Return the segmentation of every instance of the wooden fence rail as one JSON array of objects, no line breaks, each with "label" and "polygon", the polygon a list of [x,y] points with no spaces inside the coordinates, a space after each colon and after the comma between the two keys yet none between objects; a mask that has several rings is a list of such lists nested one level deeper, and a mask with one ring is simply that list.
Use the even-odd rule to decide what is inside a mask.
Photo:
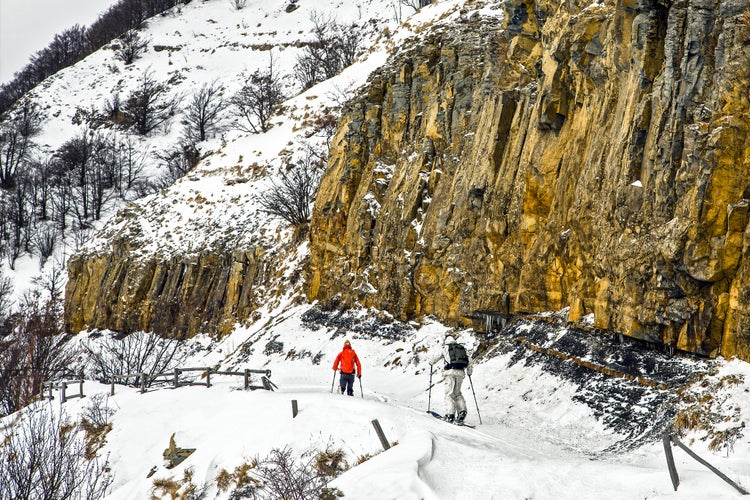
[{"label": "wooden fence rail", "polygon": [[[116,374],[110,377],[110,395],[115,395],[115,384],[134,385],[140,388],[140,393],[145,393],[148,386],[160,377],[164,377],[165,381],[171,381],[172,387],[176,389],[181,386],[196,385],[205,385],[207,389],[211,387],[211,375],[235,376],[244,377],[244,390],[251,390],[262,389],[272,391],[279,388],[270,381],[271,370],[248,369],[237,371],[216,370],[210,367],[187,367],[183,368],[176,368],[169,372],[155,374],[137,373]],[[71,398],[84,397],[83,387],[84,381],[82,373],[79,379],[58,381],[51,381],[43,382],[40,399],[54,399],[53,390],[59,390],[62,404]],[[205,374],[205,382],[201,382],[180,380],[180,375],[186,372],[200,372]],[[79,384],[79,393],[71,395],[66,393],[68,385]],[[261,385],[251,385],[251,374],[260,374]],[[128,382],[133,378],[133,384]]]},{"label": "wooden fence rail", "polygon": [[[272,391],[279,388],[270,381],[271,374],[271,370],[245,369],[241,371],[236,371],[216,370],[210,367],[186,367],[182,368],[175,368],[171,371],[149,375],[145,373],[139,373],[119,374],[113,375],[110,381],[111,386],[109,394],[114,395],[115,391],[115,385],[118,380],[124,380],[127,385],[130,378],[134,378],[134,384],[140,387],[140,392],[145,393],[148,386],[160,377],[164,377],[165,381],[170,381],[173,388],[190,385],[204,385],[211,388],[211,375],[240,376],[244,378],[244,390],[250,390],[263,389]],[[180,379],[180,375],[186,372],[200,372],[205,374],[205,382],[187,381]],[[251,374],[262,374],[261,379],[262,385],[251,385]]]},{"label": "wooden fence rail", "polygon": [[674,461],[671,447],[671,443],[673,443],[686,452],[690,456],[713,472],[723,480],[732,486],[743,495],[748,495],[750,493],[706,461],[696,454],[685,445],[675,436],[667,432],[663,436],[663,442],[668,468],[675,492],[679,485],[679,478]]}]

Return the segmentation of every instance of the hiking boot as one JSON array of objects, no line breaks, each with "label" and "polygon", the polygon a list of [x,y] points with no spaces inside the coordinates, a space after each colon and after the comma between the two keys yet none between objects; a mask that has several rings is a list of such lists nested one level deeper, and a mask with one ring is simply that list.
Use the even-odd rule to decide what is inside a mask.
[{"label": "hiking boot", "polygon": [[468,413],[464,410],[460,411],[459,410],[457,421],[455,421],[459,424],[463,424],[465,418],[467,414]]},{"label": "hiking boot", "polygon": [[454,414],[444,415],[444,420],[450,423],[453,423],[454,421]]}]

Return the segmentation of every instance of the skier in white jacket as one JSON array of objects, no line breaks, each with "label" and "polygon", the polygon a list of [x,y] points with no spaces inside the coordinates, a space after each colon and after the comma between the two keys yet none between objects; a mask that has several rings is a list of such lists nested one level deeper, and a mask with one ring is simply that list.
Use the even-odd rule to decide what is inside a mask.
[{"label": "skier in white jacket", "polygon": [[471,360],[465,348],[457,342],[454,336],[448,332],[445,337],[442,350],[430,359],[432,366],[440,362],[443,367],[443,376],[445,384],[445,413],[444,418],[447,422],[462,424],[467,414],[465,400],[461,392],[461,387],[466,374],[471,375],[472,371]]}]

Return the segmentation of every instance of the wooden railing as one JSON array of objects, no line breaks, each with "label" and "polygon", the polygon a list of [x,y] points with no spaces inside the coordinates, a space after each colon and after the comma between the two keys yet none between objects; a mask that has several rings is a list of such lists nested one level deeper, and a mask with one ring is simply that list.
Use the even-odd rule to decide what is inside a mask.
[{"label": "wooden railing", "polygon": [[[262,389],[272,391],[279,388],[270,380],[272,370],[245,369],[241,371],[227,371],[217,370],[210,367],[187,367],[185,368],[176,368],[169,372],[155,374],[139,373],[117,374],[110,377],[110,395],[115,395],[115,385],[132,385],[140,388],[140,392],[144,393],[151,384],[161,378],[170,383],[173,388],[194,385],[204,385],[211,388],[211,375],[238,376],[244,378],[244,390],[251,390]],[[82,374],[79,379],[59,381],[49,381],[42,384],[40,399],[54,399],[53,390],[59,390],[62,403],[66,402],[69,398],[84,397],[83,388],[84,381]],[[180,379],[180,375],[187,372],[200,372],[204,374],[205,381],[200,381]],[[68,386],[79,383],[79,394],[69,395],[66,391]],[[261,374],[260,381],[261,385],[252,385],[251,380],[251,374]]]},{"label": "wooden railing", "polygon": [[[211,388],[211,375],[240,376],[244,378],[244,390],[251,390],[262,389],[272,391],[279,388],[270,381],[271,374],[271,370],[245,369],[241,371],[227,371],[217,370],[210,367],[187,367],[185,368],[175,368],[171,371],[151,375],[143,373],[118,374],[113,376],[110,382],[111,386],[110,392],[113,396],[115,392],[115,385],[118,380],[127,385],[130,378],[134,379],[133,385],[140,387],[140,392],[145,393],[148,386],[161,377],[166,381],[171,382],[172,388],[177,388],[181,386],[196,385],[204,385]],[[180,375],[187,372],[201,372],[205,374],[205,381],[201,382],[180,380]],[[250,375],[253,374],[262,374],[261,379],[261,385],[252,385]]]},{"label": "wooden railing", "polygon": [[675,492],[679,485],[679,478],[674,461],[670,442],[673,443],[682,449],[690,456],[710,470],[719,477],[732,486],[743,495],[749,495],[748,491],[733,481],[727,476],[696,454],[685,445],[675,436],[667,432],[663,436],[663,442],[668,468]]}]

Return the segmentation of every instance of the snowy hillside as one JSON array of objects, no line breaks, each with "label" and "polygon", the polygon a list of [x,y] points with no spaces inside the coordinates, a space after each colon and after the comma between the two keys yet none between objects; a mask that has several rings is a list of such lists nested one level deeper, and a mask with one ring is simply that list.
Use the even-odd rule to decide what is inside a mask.
[{"label": "snowy hillside", "polygon": [[[118,385],[106,405],[113,410],[112,429],[99,456],[109,459],[114,476],[109,499],[169,497],[159,484],[202,493],[189,498],[229,498],[233,488],[220,492],[215,482],[219,474],[288,447],[299,461],[310,460],[310,453],[321,450],[341,450],[350,469],[328,484],[353,499],[696,499],[728,499],[740,496],[734,489],[678,449],[674,452],[681,481],[677,493],[672,488],[661,443],[657,441],[629,452],[600,453],[624,437],[604,426],[591,409],[572,400],[582,389],[533,365],[531,350],[523,359],[508,353],[477,363],[472,379],[482,424],[467,380],[463,391],[469,407],[468,423],[477,424],[476,429],[456,427],[432,418],[425,409],[443,410],[440,383],[429,393],[429,367],[424,356],[438,347],[447,329],[435,323],[381,329],[384,336],[371,335],[354,320],[351,329],[310,324],[303,306],[263,321],[267,326],[238,331],[218,345],[203,340],[203,349],[186,365],[270,369],[278,391],[243,391],[241,378],[212,376],[212,387],[155,388],[145,393]],[[331,393],[332,361],[347,337],[363,361],[363,376],[353,398]],[[732,453],[710,453],[701,439],[690,443],[691,447],[741,485],[749,486],[747,439],[740,440]],[[72,400],[62,405],[71,417],[92,404],[94,392],[108,393],[110,386],[86,382],[86,398]],[[163,455],[173,434],[175,446],[196,450],[177,466],[167,470]],[[377,418],[388,441],[397,444],[384,453],[371,421]],[[727,363],[719,374],[749,374],[745,363]],[[462,331],[459,340],[476,345],[472,331]],[[292,418],[292,400],[298,401],[299,414]],[[749,389],[745,381],[735,391],[742,394]],[[57,398],[51,405],[55,412],[61,407]],[[744,411],[750,407],[750,398],[744,398]],[[359,321],[370,321],[363,310]]]},{"label": "snowy hillside", "polygon": [[[748,438],[742,431],[750,406],[750,371],[746,363],[637,353],[610,343],[588,349],[563,325],[544,327],[521,320],[493,338],[465,329],[458,335],[477,355],[472,381],[463,385],[473,429],[453,426],[432,418],[425,409],[444,410],[439,370],[431,375],[426,355],[438,349],[448,328],[429,319],[403,324],[378,311],[321,312],[323,305],[300,304],[300,289],[288,280],[281,293],[259,310],[252,324],[239,326],[223,340],[200,336],[184,344],[188,356],[180,366],[270,370],[278,391],[244,391],[241,378],[213,374],[211,388],[196,386],[170,389],[168,381],[141,394],[137,387],[117,385],[115,395],[101,400],[111,387],[96,382],[96,366],[86,366],[85,398],[37,403],[0,421],[0,437],[18,436],[31,415],[62,410],[75,423],[98,401],[106,401],[112,426],[97,457],[107,463],[113,480],[106,499],[191,498],[241,498],[236,476],[222,488],[220,478],[274,452],[287,449],[299,464],[326,450],[342,450],[347,470],[327,484],[352,499],[722,499],[740,496],[733,488],[680,450],[674,450],[682,485],[674,492],[659,436],[682,410],[701,409],[700,432],[684,435],[685,443],[745,488],[750,488]],[[415,13],[391,0],[324,2],[300,0],[295,10],[286,2],[248,0],[243,10],[224,0],[194,1],[150,21],[142,34],[150,40],[148,50],[129,66],[116,59],[110,46],[47,80],[31,93],[48,117],[37,142],[49,154],[81,130],[81,116],[104,107],[115,95],[131,92],[145,71],[168,83],[171,94],[186,96],[204,84],[221,81],[228,96],[238,90],[249,73],[267,66],[272,53],[289,96],[267,132],[256,134],[227,129],[199,144],[204,160],[171,187],[124,205],[112,201],[92,238],[77,242],[81,252],[104,253],[113,237],[127,238],[143,255],[187,255],[220,246],[264,245],[290,252],[286,268],[278,272],[288,278],[307,254],[306,244],[294,245],[289,228],[260,209],[256,195],[271,187],[280,168],[312,148],[324,148],[330,138],[319,122],[337,114],[346,100],[388,56],[420,34],[427,24],[438,26],[470,11],[486,16],[502,16],[496,2],[444,0]],[[302,45],[311,37],[313,12],[322,12],[342,23],[358,23],[365,41],[363,54],[340,74],[303,92],[291,75]],[[336,382],[331,365],[346,338],[362,358],[364,374],[353,398],[330,393]],[[147,172],[156,177],[164,167],[150,154],[172,147],[184,133],[178,115],[149,135],[133,137],[140,151],[148,153]],[[38,273],[38,262],[26,254],[8,274],[16,279],[18,298]],[[167,469],[164,454],[173,435],[176,447],[196,450],[178,465]],[[99,345],[111,332],[79,333],[75,343]],[[371,422],[376,418],[393,447],[384,452]],[[56,251],[63,261],[74,250],[72,241]],[[725,437],[723,448],[710,446],[716,436]],[[299,414],[292,419],[292,399],[298,403]],[[612,376],[597,368],[614,367]],[[620,373],[629,364],[634,373]]]}]

